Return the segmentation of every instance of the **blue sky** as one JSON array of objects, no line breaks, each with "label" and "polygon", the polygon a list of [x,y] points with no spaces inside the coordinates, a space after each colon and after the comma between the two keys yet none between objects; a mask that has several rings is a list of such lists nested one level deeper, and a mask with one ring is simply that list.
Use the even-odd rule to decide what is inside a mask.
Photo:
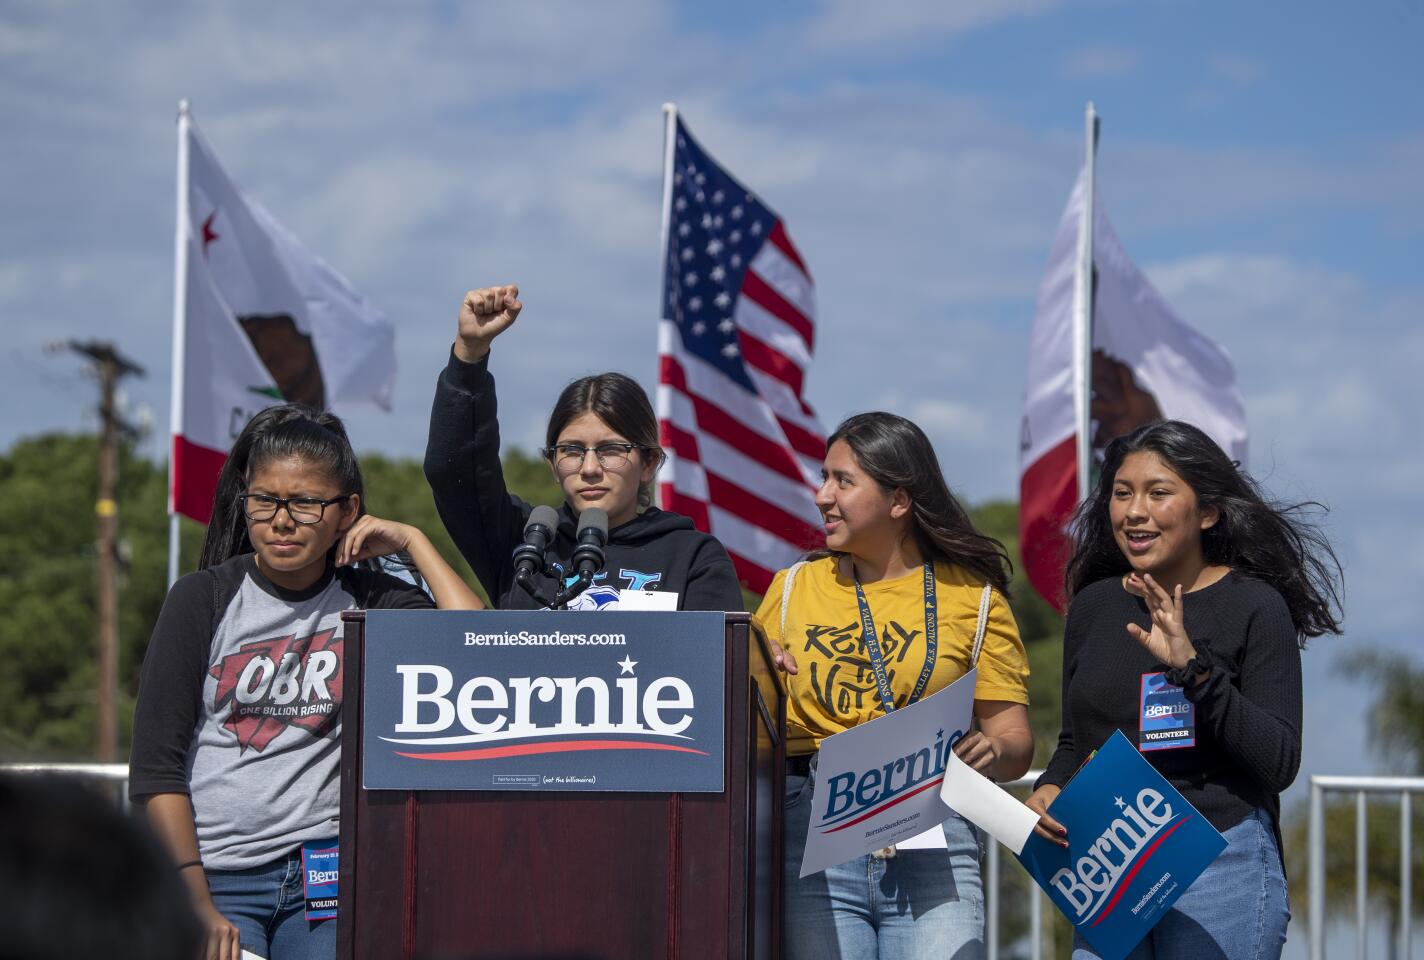
[{"label": "blue sky", "polygon": [[165,4],[12,0],[0,8],[0,309],[8,339],[0,355],[0,446],[41,430],[92,428],[92,390],[71,359],[42,351],[56,337],[109,337],[150,370],[126,395],[157,422],[156,457],[167,420],[176,101],[191,97],[195,118],[232,177],[397,322],[400,371],[395,414],[353,413],[358,448],[418,455],[430,399],[465,288],[510,280],[522,284],[527,310],[494,355],[508,440],[532,447],[557,386],[585,372],[616,367],[653,382],[662,101],[677,100],[697,137],[783,216],[817,280],[821,326],[808,393],[828,424],[851,411],[885,406],[919,420],[933,437],[952,480],[969,500],[1015,496],[1024,353],[1039,277],[1080,158],[1083,103],[1093,98],[1103,119],[1098,188],[1127,250],[1185,319],[1222,343],[1237,361],[1252,431],[1250,465],[1280,497],[1321,499],[1334,509],[1328,526],[1348,567],[1348,637],[1318,641],[1307,657],[1307,770],[1342,773],[1372,768],[1362,724],[1369,692],[1332,678],[1335,652],[1369,642],[1410,650],[1424,616],[1424,521],[1417,515],[1424,457],[1416,411],[1423,407],[1424,223],[1424,8],[1415,0],[1347,4],[974,0],[950,3],[669,4],[646,0],[598,3]]}]

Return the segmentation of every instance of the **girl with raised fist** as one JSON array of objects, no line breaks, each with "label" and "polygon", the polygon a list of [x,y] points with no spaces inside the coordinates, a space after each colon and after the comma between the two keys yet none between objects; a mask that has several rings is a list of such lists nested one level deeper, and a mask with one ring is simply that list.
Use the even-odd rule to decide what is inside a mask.
[{"label": "girl with raised fist", "polygon": [[[1039,833],[1067,846],[1066,831],[1047,809],[1076,770],[1115,732],[1121,730],[1156,768],[1229,842],[1130,955],[1134,960],[1215,957],[1249,960],[1280,957],[1289,916],[1281,853],[1279,796],[1294,781],[1301,758],[1302,695],[1300,649],[1306,638],[1339,631],[1338,564],[1326,539],[1293,508],[1269,504],[1252,480],[1200,429],[1176,420],[1144,426],[1108,444],[1097,486],[1075,515],[1065,589],[1071,598],[1065,629],[1061,737],[1028,805],[1040,814]],[[1073,951],[1076,960],[1098,956],[1080,936]]]},{"label": "girl with raised fist", "polygon": [[[561,393],[548,419],[543,455],[565,498],[546,555],[556,576],[536,572],[530,582],[541,597],[549,600],[573,572],[571,560],[583,511],[596,507],[608,515],[604,568],[571,609],[615,608],[634,602],[624,592],[656,593],[662,606],[684,610],[742,610],[741,592],[727,552],[715,538],[696,530],[690,518],[652,506],[655,476],[664,459],[655,415],[645,393],[633,379],[618,373],[603,373],[572,381]],[[515,285],[480,288],[467,293],[459,311],[458,332],[448,364],[437,382],[424,468],[445,526],[498,609],[537,609],[542,603],[516,584],[512,552],[520,544],[533,507],[508,492],[499,457],[499,431],[494,379],[488,367],[492,341],[509,329],[523,309]]]}]

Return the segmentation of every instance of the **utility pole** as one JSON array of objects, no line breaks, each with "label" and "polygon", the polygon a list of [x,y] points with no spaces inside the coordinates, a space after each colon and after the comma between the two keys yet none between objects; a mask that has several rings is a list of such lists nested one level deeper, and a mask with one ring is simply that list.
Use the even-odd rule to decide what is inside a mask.
[{"label": "utility pole", "polygon": [[96,611],[98,670],[97,691],[96,757],[101,762],[113,762],[116,758],[117,734],[116,700],[117,694],[118,610],[117,532],[118,526],[117,488],[118,472],[118,441],[121,433],[131,433],[133,428],[123,420],[116,406],[115,394],[118,381],[126,375],[145,376],[144,369],[120,355],[113,344],[96,341],[80,342],[71,340],[51,347],[70,350],[90,360],[101,391],[99,410],[101,425],[98,471],[98,486],[95,508],[97,523],[97,576]]}]

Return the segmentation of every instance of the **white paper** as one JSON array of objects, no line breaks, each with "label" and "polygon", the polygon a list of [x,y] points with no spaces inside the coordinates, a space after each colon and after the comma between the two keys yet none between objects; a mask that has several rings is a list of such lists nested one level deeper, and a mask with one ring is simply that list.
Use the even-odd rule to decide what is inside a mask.
[{"label": "white paper", "polygon": [[947,850],[947,842],[941,825],[937,825],[921,833],[896,843],[897,850],[931,850],[936,849]]},{"label": "white paper", "polygon": [[1010,849],[1016,855],[1020,853],[1040,818],[1030,809],[995,783],[973,769],[955,754],[950,753],[940,794],[941,799],[963,817]]},{"label": "white paper", "polygon": [[674,592],[648,591],[624,589],[619,591],[618,611],[677,611],[678,594]]},{"label": "white paper", "polygon": [[973,670],[936,694],[825,739],[821,742],[801,877],[923,833],[942,822],[952,813],[940,798],[940,789],[951,745],[970,728],[977,671]]}]

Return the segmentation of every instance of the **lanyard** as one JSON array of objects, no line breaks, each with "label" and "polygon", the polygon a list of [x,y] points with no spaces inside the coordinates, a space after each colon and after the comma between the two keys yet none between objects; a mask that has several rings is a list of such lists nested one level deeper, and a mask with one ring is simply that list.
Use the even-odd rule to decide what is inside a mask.
[{"label": "lanyard", "polygon": [[[887,714],[896,709],[888,675],[873,618],[862,587],[852,563],[852,572],[863,631],[862,640],[876,683],[882,706]],[[915,703],[924,692],[933,669],[937,653],[937,634],[938,630],[936,588],[932,561],[924,564],[924,588],[926,655],[924,665],[906,705]]]}]

